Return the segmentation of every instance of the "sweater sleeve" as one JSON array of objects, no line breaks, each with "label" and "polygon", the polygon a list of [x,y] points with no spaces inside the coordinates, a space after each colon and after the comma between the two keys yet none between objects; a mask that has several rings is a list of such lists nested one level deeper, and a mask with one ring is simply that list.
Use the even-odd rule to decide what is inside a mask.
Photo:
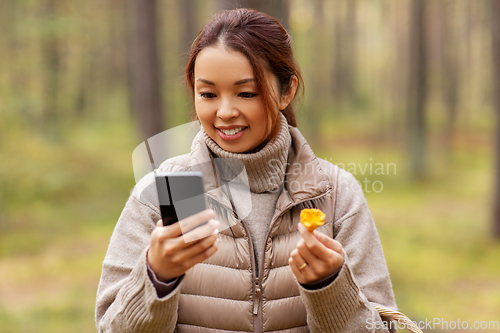
[{"label": "sweater sleeve", "polygon": [[159,298],[163,298],[164,297],[173,291],[180,281],[180,277],[175,278],[170,281],[166,282],[163,282],[159,280],[154,272],[150,266],[146,261],[147,267],[147,272],[150,279],[156,291]]},{"label": "sweater sleeve", "polygon": [[300,285],[300,292],[306,308],[308,317],[308,325],[311,332],[396,332],[396,326],[394,322],[384,321],[379,315],[373,305],[378,304],[396,310],[396,305],[388,271],[378,233],[360,186],[354,177],[349,173],[341,169],[338,174],[336,208],[335,206],[334,236],[343,246],[345,260],[337,277],[328,285],[318,290],[308,290]]},{"label": "sweater sleeve", "polygon": [[342,265],[338,270],[331,275],[318,281],[312,283],[306,284],[299,284],[304,288],[310,290],[315,290],[323,288],[327,286],[333,282],[336,279],[342,267]]},{"label": "sweater sleeve", "polygon": [[118,221],[110,241],[107,253],[103,262],[101,279],[97,293],[96,308],[96,322],[99,333],[121,332],[174,332],[177,320],[177,312],[181,281],[177,283],[174,289],[163,297],[159,297],[156,289],[148,274],[147,263],[147,252],[151,233],[160,217],[159,211],[153,204],[145,203],[142,196],[137,195],[138,190],[134,189]]}]

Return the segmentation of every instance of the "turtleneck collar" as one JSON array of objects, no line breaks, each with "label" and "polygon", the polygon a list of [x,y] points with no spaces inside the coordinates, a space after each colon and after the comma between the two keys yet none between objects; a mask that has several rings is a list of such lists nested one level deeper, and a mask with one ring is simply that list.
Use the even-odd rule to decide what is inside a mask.
[{"label": "turtleneck collar", "polygon": [[[286,170],[288,153],[291,145],[291,136],[289,132],[288,124],[284,116],[280,111],[280,128],[276,138],[268,142],[263,148],[256,152],[250,153],[235,153],[224,150],[202,129],[203,137],[208,148],[212,151],[215,156],[231,161],[232,158],[241,162],[244,164],[248,178],[250,190],[255,193],[261,193],[275,190],[282,185],[284,179]],[[237,174],[241,173],[235,170],[242,169],[235,167],[234,163],[224,163]],[[225,169],[223,175],[228,171]]]}]

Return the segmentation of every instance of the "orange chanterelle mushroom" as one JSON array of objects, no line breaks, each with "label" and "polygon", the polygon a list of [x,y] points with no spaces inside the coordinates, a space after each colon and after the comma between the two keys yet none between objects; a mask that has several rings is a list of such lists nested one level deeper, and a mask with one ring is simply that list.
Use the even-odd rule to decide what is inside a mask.
[{"label": "orange chanterelle mushroom", "polygon": [[317,209],[303,209],[300,214],[300,222],[311,232],[312,232],[319,226],[324,225],[325,215],[321,210]]}]

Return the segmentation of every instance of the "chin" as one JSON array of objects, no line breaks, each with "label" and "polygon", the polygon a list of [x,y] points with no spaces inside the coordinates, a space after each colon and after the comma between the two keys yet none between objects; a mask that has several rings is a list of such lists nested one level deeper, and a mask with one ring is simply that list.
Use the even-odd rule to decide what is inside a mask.
[{"label": "chin", "polygon": [[243,147],[240,145],[229,145],[226,143],[218,143],[221,148],[229,152],[236,153],[244,153],[250,150],[245,147]]}]

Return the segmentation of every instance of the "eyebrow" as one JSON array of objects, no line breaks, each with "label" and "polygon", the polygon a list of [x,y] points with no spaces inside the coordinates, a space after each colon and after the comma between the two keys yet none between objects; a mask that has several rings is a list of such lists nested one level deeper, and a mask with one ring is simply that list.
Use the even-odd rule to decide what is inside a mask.
[{"label": "eyebrow", "polygon": [[[241,79],[243,80],[236,81],[234,85],[239,85],[244,84],[246,83],[255,81],[255,79],[253,78],[247,78],[245,79]],[[199,81],[205,83],[209,85],[211,85],[215,86],[215,83],[211,81],[201,78],[199,78],[195,81]]]},{"label": "eyebrow", "polygon": [[236,82],[235,81],[235,85],[239,85],[244,84],[246,83],[255,81],[255,79],[253,78],[247,78],[245,79],[240,80]]}]

